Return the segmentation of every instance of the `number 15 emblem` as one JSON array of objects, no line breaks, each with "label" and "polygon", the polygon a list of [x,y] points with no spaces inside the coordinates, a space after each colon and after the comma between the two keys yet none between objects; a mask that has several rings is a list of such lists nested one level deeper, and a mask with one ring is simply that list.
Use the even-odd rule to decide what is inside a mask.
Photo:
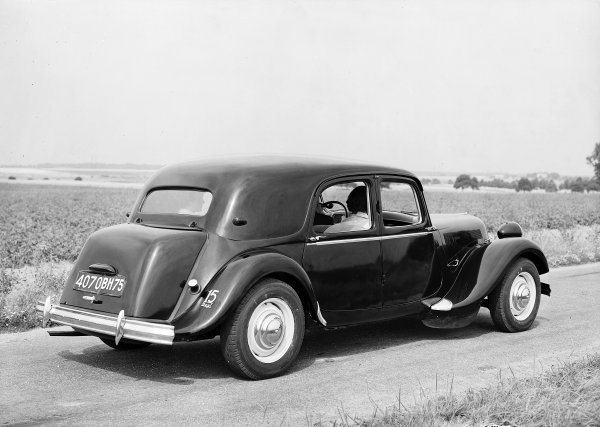
[{"label": "number 15 emblem", "polygon": [[217,297],[219,290],[211,290],[204,301],[201,305],[202,307],[211,308],[213,304]]}]

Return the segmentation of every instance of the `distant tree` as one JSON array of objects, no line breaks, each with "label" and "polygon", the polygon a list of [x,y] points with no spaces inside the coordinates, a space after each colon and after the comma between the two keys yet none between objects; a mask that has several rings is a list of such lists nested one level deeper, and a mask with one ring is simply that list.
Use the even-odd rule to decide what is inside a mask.
[{"label": "distant tree", "polygon": [[495,178],[489,181],[482,180],[479,182],[479,186],[482,187],[486,186],[487,187],[501,188],[514,189],[516,188],[516,182],[512,181],[505,181],[501,179],[497,178]]},{"label": "distant tree", "polygon": [[16,177],[14,176],[10,176],[9,175],[8,180],[16,180]]},{"label": "distant tree", "polygon": [[432,184],[440,184],[440,180],[438,178],[434,178],[432,181]]},{"label": "distant tree", "polygon": [[556,173],[557,172],[553,172],[548,174],[548,179],[554,180],[555,181],[559,179],[560,179],[560,174]]},{"label": "distant tree", "polygon": [[431,184],[431,179],[427,178],[424,178],[421,180],[422,184],[427,185]]},{"label": "distant tree", "polygon": [[82,181],[82,177],[78,176],[75,178],[73,179],[76,181]]},{"label": "distant tree", "polygon": [[574,180],[566,180],[558,187],[561,189],[566,189],[572,192],[579,192],[581,193],[585,191],[600,191],[600,185],[599,181],[595,178],[585,178],[579,177]]},{"label": "distant tree", "polygon": [[521,178],[518,182],[516,188],[517,192],[522,191],[531,191],[533,188],[531,181],[527,178]]},{"label": "distant tree", "polygon": [[470,186],[472,189],[479,190],[479,182],[477,178],[472,176]]},{"label": "distant tree", "polygon": [[570,189],[572,192],[576,192],[583,193],[585,189],[585,184],[582,178],[578,177],[574,182],[571,182]]},{"label": "distant tree", "polygon": [[587,162],[591,165],[594,169],[595,176],[598,181],[600,181],[600,142],[598,142],[595,146],[593,151],[590,156],[586,157]]},{"label": "distant tree", "polygon": [[470,176],[466,174],[460,174],[456,179],[454,183],[454,188],[459,189],[470,188],[472,184],[472,180]]},{"label": "distant tree", "polygon": [[596,191],[596,192],[600,191],[600,183],[597,178],[596,180],[595,178],[589,181],[586,186],[586,191]]},{"label": "distant tree", "polygon": [[557,186],[554,180],[547,180],[549,181],[545,181],[543,189],[547,192],[556,192],[557,190]]}]

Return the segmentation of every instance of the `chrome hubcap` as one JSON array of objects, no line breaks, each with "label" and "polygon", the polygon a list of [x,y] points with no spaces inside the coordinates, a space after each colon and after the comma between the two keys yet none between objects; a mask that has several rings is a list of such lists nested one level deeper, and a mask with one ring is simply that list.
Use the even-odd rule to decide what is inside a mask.
[{"label": "chrome hubcap", "polygon": [[294,330],[294,319],[292,311],[288,304],[280,298],[269,298],[257,306],[253,312],[249,321],[247,334],[249,347],[256,359],[263,363],[273,363],[280,359],[287,351],[290,347],[292,342]]},{"label": "chrome hubcap", "polygon": [[532,312],[536,302],[536,286],[535,281],[531,274],[527,272],[520,272],[513,281],[510,292],[510,310],[515,319],[521,321],[527,319]]}]

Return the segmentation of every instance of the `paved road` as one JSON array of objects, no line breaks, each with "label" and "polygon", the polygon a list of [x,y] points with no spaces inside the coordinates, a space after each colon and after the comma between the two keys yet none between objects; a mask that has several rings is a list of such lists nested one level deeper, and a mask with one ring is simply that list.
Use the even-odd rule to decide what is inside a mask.
[{"label": "paved road", "polygon": [[50,337],[41,329],[21,333],[0,335],[0,423],[35,423],[64,425],[198,423],[214,425],[251,424],[255,425],[306,424],[338,418],[340,413],[367,418],[376,410],[383,411],[399,403],[408,404],[436,394],[448,391],[451,383],[454,391],[494,383],[499,375],[530,375],[559,362],[600,350],[600,263],[557,269],[543,277],[552,287],[552,298],[543,297],[538,319],[532,330],[518,334],[507,334],[494,331],[488,311],[484,308],[471,326],[457,330],[431,330],[414,321],[397,321],[333,331],[314,330],[307,334],[299,359],[292,371],[283,377],[257,382],[245,381],[232,376],[220,356],[218,340],[181,344],[172,347],[152,346],[144,350],[127,353],[113,351],[94,337]]}]

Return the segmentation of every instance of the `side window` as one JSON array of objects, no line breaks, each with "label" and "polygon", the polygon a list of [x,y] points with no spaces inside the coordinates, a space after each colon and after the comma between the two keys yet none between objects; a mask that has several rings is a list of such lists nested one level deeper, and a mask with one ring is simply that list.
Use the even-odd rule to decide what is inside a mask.
[{"label": "side window", "polygon": [[319,234],[328,234],[341,233],[365,230],[372,228],[373,221],[370,206],[370,189],[367,181],[348,181],[334,184],[323,190],[319,197],[313,222],[313,230]]},{"label": "side window", "polygon": [[411,185],[405,182],[383,179],[381,182],[381,195],[382,211],[384,226],[389,227],[396,227],[417,224],[422,221],[422,216],[414,189]]}]

